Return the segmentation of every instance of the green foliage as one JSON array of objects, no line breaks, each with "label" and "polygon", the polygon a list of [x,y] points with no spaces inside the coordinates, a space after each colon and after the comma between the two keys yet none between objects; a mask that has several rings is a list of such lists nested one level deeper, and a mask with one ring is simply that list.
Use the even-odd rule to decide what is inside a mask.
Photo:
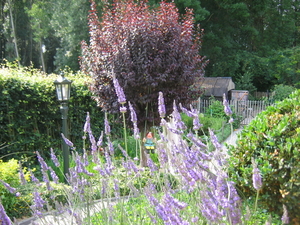
[{"label": "green foliage", "polygon": [[280,85],[275,85],[274,89],[272,90],[276,93],[275,94],[273,98],[274,101],[280,101],[284,100],[284,99],[289,97],[289,95],[297,89],[292,86],[285,85],[281,84],[278,84]]},{"label": "green foliage", "polygon": [[[226,115],[224,111],[224,107],[222,102],[217,100],[213,97],[210,98],[210,103],[209,107],[205,108],[205,115],[203,123],[205,128],[208,129],[209,127],[215,130],[217,130],[221,129],[222,126],[229,121],[230,117]],[[240,126],[240,122],[238,116],[234,114],[232,114],[232,118],[234,119],[233,126],[233,128],[237,128]],[[232,111],[234,111],[233,110],[232,106],[230,106]],[[224,120],[221,122],[220,118]],[[205,119],[206,116],[209,119]]]},{"label": "green foliage", "polygon": [[[55,88],[53,82],[58,77],[55,75],[46,75],[30,68],[23,68],[19,69],[2,67],[0,71],[0,128],[1,132],[0,143],[5,143],[7,146],[1,150],[2,158],[7,159],[13,157],[20,158],[24,155],[30,157],[34,157],[35,151],[41,150],[42,154],[48,157],[49,148],[60,149],[61,143],[60,132],[61,134],[61,113],[59,109],[59,103],[56,98]],[[71,92],[71,99],[69,103],[69,124],[70,138],[75,144],[81,142],[81,138],[83,134],[81,131],[85,121],[86,112],[89,111],[91,116],[91,122],[94,126],[95,136],[99,136],[103,126],[103,114],[91,98],[91,95],[85,83],[86,77],[79,74],[67,74],[68,78],[73,81]],[[78,144],[76,146],[83,146]]]},{"label": "green foliage", "polygon": [[243,74],[245,75],[240,75],[236,82],[235,83],[236,86],[235,87],[236,90],[248,90],[250,94],[254,94],[252,93],[258,89],[253,85],[253,74],[251,72],[247,71]]},{"label": "green foliage", "polygon": [[[8,215],[12,218],[14,217],[19,218],[23,216],[28,216],[29,212],[30,214],[30,209],[28,204],[31,200],[26,196],[22,196],[16,197],[15,194],[11,193],[1,184],[0,185],[0,196],[1,202],[4,207],[5,208]],[[0,179],[3,181],[7,183],[12,187],[20,187],[19,168],[18,160],[12,159],[7,162],[0,161]],[[28,181],[30,180],[29,176],[30,176],[26,168],[22,168],[25,175],[26,180]]]},{"label": "green foliage", "polygon": [[225,118],[226,116],[226,115],[224,111],[224,108],[221,101],[218,101],[213,97],[210,98],[211,103],[205,110],[205,114],[208,115],[212,116],[210,117]]},{"label": "green foliage", "polygon": [[250,196],[254,195],[255,191],[252,186],[251,177],[252,173],[251,158],[254,158],[258,164],[263,178],[263,187],[261,191],[261,195],[260,201],[271,210],[281,215],[282,204],[287,205],[290,218],[293,219],[295,224],[299,224],[300,219],[299,215],[300,207],[299,203],[300,191],[300,166],[299,162],[300,152],[299,153],[300,145],[300,89],[288,98],[270,107],[265,111],[258,115],[242,132],[237,142],[237,147],[230,146],[231,164],[231,176],[237,184],[241,192],[246,196]]}]

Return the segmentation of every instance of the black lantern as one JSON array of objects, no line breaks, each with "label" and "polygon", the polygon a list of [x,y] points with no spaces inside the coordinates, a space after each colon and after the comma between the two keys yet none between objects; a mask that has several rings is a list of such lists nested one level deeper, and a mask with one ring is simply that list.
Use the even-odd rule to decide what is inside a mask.
[{"label": "black lantern", "polygon": [[70,81],[64,77],[64,76],[63,72],[60,77],[56,80],[54,82],[56,90],[58,100],[61,102],[68,101],[70,99],[70,95],[71,85],[72,81]]}]

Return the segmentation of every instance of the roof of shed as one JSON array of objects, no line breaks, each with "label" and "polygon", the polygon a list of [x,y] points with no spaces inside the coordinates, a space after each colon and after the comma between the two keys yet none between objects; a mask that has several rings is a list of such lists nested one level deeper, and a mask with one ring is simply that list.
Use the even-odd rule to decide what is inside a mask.
[{"label": "roof of shed", "polygon": [[196,86],[199,88],[204,88],[205,92],[204,93],[205,96],[214,96],[219,97],[223,96],[224,92],[227,96],[228,91],[232,90],[235,88],[235,84],[233,82],[231,77],[205,77],[196,82]]}]

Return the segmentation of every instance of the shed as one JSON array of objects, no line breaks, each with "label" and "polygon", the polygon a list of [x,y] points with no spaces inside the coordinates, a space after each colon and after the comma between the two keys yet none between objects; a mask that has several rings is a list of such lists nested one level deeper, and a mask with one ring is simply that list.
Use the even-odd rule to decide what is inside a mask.
[{"label": "shed", "polygon": [[216,99],[221,100],[223,96],[224,92],[225,93],[227,98],[228,98],[229,91],[235,89],[235,85],[231,77],[204,77],[196,82],[196,87],[199,88],[203,88],[204,90],[204,98],[208,98],[212,96],[214,96]]},{"label": "shed", "polygon": [[231,90],[229,94],[230,99],[232,100],[243,101],[247,101],[248,99],[249,91],[245,90]]}]

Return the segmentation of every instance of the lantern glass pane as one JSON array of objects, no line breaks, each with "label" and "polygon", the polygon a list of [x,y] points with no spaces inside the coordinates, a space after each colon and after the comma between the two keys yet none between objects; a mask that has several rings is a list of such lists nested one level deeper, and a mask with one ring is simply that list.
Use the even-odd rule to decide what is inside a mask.
[{"label": "lantern glass pane", "polygon": [[64,84],[62,87],[62,100],[69,100],[70,96],[70,90],[69,86],[71,85],[68,84]]},{"label": "lantern glass pane", "polygon": [[62,91],[62,85],[60,84],[56,84],[57,97],[59,101],[62,101],[63,100]]}]

